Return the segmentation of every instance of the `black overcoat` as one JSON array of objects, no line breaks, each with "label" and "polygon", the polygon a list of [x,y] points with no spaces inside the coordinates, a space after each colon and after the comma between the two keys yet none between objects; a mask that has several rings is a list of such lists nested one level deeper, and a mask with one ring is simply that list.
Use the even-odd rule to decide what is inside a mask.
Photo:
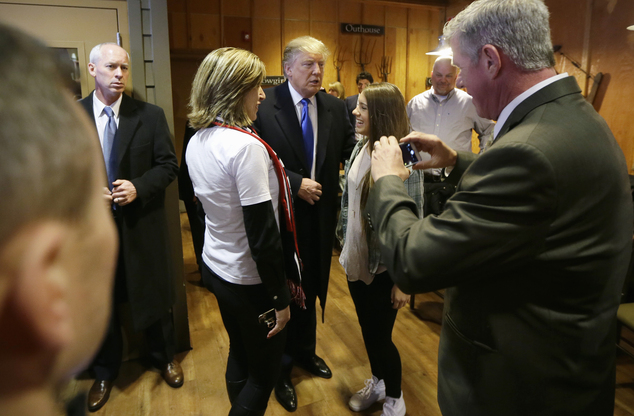
[{"label": "black overcoat", "polygon": [[322,91],[316,94],[318,118],[318,134],[315,172],[315,180],[322,185],[322,197],[313,207],[297,196],[303,178],[310,176],[305,155],[301,128],[287,82],[266,91],[266,98],[260,106],[254,126],[257,132],[276,152],[285,165],[295,200],[295,208],[300,255],[303,259],[312,256],[318,263],[316,277],[313,270],[304,270],[303,279],[318,279],[318,282],[307,282],[307,287],[316,289],[323,310],[325,306],[337,213],[339,205],[338,195],[340,191],[339,182],[340,163],[348,159],[355,144],[354,132],[348,118],[344,102]]},{"label": "black overcoat", "polygon": [[[145,328],[165,314],[174,303],[175,295],[173,282],[174,274],[173,266],[170,256],[168,230],[164,205],[166,188],[178,175],[178,164],[166,119],[163,110],[157,106],[136,100],[124,94],[120,108],[118,132],[118,149],[119,165],[117,178],[131,181],[137,190],[137,199],[126,206],[118,207],[119,213],[123,217],[117,223],[120,239],[123,264],[117,267],[118,273],[124,273],[128,296],[135,330],[139,331]],[[93,93],[79,102],[94,122],[93,104]]]}]

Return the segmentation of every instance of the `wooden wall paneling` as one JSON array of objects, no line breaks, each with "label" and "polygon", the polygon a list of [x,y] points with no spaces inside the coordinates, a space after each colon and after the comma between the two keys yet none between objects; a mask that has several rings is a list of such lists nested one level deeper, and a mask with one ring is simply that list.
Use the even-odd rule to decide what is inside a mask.
[{"label": "wooden wall paneling", "polygon": [[310,20],[310,0],[283,0],[284,12],[284,19],[289,20]]},{"label": "wooden wall paneling", "polygon": [[230,16],[224,15],[224,22],[223,47],[228,47],[228,46],[241,48],[247,50],[252,50],[252,40],[244,40],[244,34],[248,33],[252,35],[252,27],[251,18],[247,17],[242,17]]},{"label": "wooden wall paneling", "polygon": [[339,27],[337,22],[313,22],[312,26],[311,35],[312,36],[322,41],[330,51],[330,55],[327,60],[324,70],[323,86],[327,89],[328,84],[337,81],[336,69],[332,65],[333,56],[338,40],[338,31]]},{"label": "wooden wall paneling", "polygon": [[[385,51],[385,36],[367,35],[362,35],[364,45],[374,46],[371,55],[371,62],[366,67],[366,71],[370,72],[373,76],[376,83],[381,81],[379,72],[377,68]],[[362,22],[363,24],[385,26],[385,6],[368,4],[364,4],[363,9]]]},{"label": "wooden wall paneling", "polygon": [[189,49],[188,39],[189,39],[188,33],[187,17],[189,15],[185,12],[169,12],[168,15],[169,29],[170,49]]},{"label": "wooden wall paneling", "polygon": [[414,28],[409,28],[408,57],[407,61],[408,69],[406,88],[406,100],[409,100],[416,95],[426,90],[425,83],[425,79],[428,75],[428,60],[426,54],[429,41],[429,31],[424,29]]},{"label": "wooden wall paneling", "polygon": [[253,3],[253,14],[252,14],[254,18],[267,18],[278,19],[278,22],[281,17],[281,0],[268,0],[264,1],[260,0],[254,0]]},{"label": "wooden wall paneling", "polygon": [[283,75],[281,63],[281,52],[283,48],[281,32],[280,19],[267,19],[253,18],[253,32],[252,41],[253,47],[252,51],[265,63],[267,75],[272,76],[279,75]]},{"label": "wooden wall paneling", "polygon": [[213,14],[220,14],[220,0],[187,0],[187,11],[190,13]]},{"label": "wooden wall paneling", "polygon": [[390,75],[388,75],[388,81],[394,84],[399,88],[406,99],[407,71],[407,28],[402,28],[386,27],[386,55],[392,57],[392,71]]},{"label": "wooden wall paneling", "polygon": [[211,50],[221,47],[220,28],[220,15],[206,14],[190,13],[189,17],[190,27],[190,44],[192,49],[212,51]]},{"label": "wooden wall paneling", "polygon": [[408,23],[408,9],[404,7],[399,7],[391,6],[386,8],[385,18],[385,22],[386,26],[393,27],[397,27],[406,28]]},{"label": "wooden wall paneling", "polygon": [[200,60],[182,59],[171,59],[172,87],[172,94],[174,118],[174,130],[175,140],[178,145],[176,150],[180,161],[181,150],[187,118],[188,111],[187,107],[191,90],[191,85],[194,77],[202,58]]},{"label": "wooden wall paneling", "polygon": [[362,20],[362,24],[385,26],[385,11],[386,7],[381,5],[365,4],[363,5]]},{"label": "wooden wall paneling", "polygon": [[429,29],[429,18],[430,10],[426,9],[413,8],[409,8],[408,21],[408,28],[414,28]]},{"label": "wooden wall paneling", "polygon": [[[337,5],[338,4],[337,0],[310,0],[310,17],[313,22],[325,21],[330,22],[338,22],[337,13],[338,12]],[[337,32],[340,30],[337,26]]]},{"label": "wooden wall paneling", "polygon": [[[550,22],[551,30],[551,38],[554,45],[562,45],[561,51],[574,60],[581,63],[585,54],[584,51],[584,38],[586,15],[585,3],[578,0],[547,0],[546,2],[551,14]],[[567,72],[576,78],[584,94],[586,90],[585,74],[578,69],[568,60],[563,58],[560,53],[556,53],[557,64],[556,69],[560,72]]]},{"label": "wooden wall paneling", "polygon": [[287,20],[287,18],[284,22],[283,37],[283,45],[285,46],[288,42],[297,37],[310,35],[310,22],[307,20]]},{"label": "wooden wall paneling", "polygon": [[[354,58],[354,45],[360,41],[360,35],[348,34],[341,33],[339,28],[339,41],[341,46],[346,48],[348,60],[344,65],[341,74],[341,81],[344,86],[346,92],[346,96],[351,96],[358,93],[356,85],[356,76],[361,70],[356,64]],[[357,24],[362,22],[362,4],[357,2],[341,0],[339,3],[339,23],[350,23]]]},{"label": "wooden wall paneling", "polygon": [[251,17],[251,0],[222,0],[222,15],[227,16]]},{"label": "wooden wall paneling", "polygon": [[167,7],[170,12],[186,12],[187,10],[187,0],[167,0]]},{"label": "wooden wall paneling", "polygon": [[592,12],[591,49],[591,70],[593,75],[603,71],[604,77],[595,100],[594,106],[605,119],[612,131],[625,155],[630,174],[634,174],[634,135],[632,131],[632,119],[634,119],[634,110],[631,103],[634,92],[634,84],[631,79],[634,72],[634,33],[625,29],[634,23],[634,2],[620,2],[595,2]]}]

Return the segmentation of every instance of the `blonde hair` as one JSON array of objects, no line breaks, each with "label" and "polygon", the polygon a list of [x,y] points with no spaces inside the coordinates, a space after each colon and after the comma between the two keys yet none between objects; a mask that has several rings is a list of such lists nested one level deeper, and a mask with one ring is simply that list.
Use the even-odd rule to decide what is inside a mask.
[{"label": "blonde hair", "polygon": [[199,67],[193,82],[189,105],[190,111],[188,115],[190,126],[195,129],[207,128],[220,117],[225,125],[238,126],[248,126],[253,123],[244,107],[244,99],[248,92],[260,86],[266,74],[264,64],[257,55],[242,49],[230,47],[215,50],[208,54]]},{"label": "blonde hair", "polygon": [[329,90],[335,90],[338,94],[337,98],[341,99],[345,99],[345,90],[343,86],[340,82],[336,81],[337,82],[330,83],[329,86]]},{"label": "blonde hair", "polygon": [[[324,62],[325,62],[330,54],[330,52],[326,46],[321,41],[310,36],[303,36],[291,40],[286,46],[283,53],[282,65],[283,69],[286,65],[292,65],[293,63],[301,53],[309,53],[322,55]],[[284,74],[286,77],[286,70],[284,69]]]}]

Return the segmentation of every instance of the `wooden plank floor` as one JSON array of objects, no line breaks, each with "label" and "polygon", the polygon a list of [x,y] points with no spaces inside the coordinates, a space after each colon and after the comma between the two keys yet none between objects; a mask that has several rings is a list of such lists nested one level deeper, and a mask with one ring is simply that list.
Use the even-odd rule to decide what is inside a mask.
[{"label": "wooden plank floor", "polygon": [[[215,297],[200,285],[186,214],[181,216],[190,330],[193,349],[176,355],[185,372],[185,385],[179,389],[172,389],[165,384],[157,370],[150,369],[141,359],[124,363],[108,403],[95,416],[226,416],[230,408],[224,384],[224,374],[228,351],[228,338],[221,321]],[[333,371],[333,379],[327,380],[313,377],[301,369],[294,369],[292,376],[298,393],[299,409],[293,414],[298,416],[365,415],[380,416],[382,407],[379,403],[362,413],[351,412],[346,404],[352,393],[363,387],[363,380],[371,376],[353,304],[347,288],[346,279],[337,257],[333,257],[325,324],[318,323],[317,353],[326,360]],[[440,326],[432,320],[439,317],[441,299],[435,294],[416,295],[417,312],[404,308],[399,312],[392,337],[401,354],[403,369],[403,387],[408,416],[440,416],[440,411],[436,402],[437,354]],[[620,353],[617,364],[617,386],[615,416],[634,415],[634,359]],[[62,398],[90,388],[92,380],[82,376],[63,391]],[[266,416],[288,415],[272,395]],[[430,316],[432,321],[421,319],[421,315]]]}]

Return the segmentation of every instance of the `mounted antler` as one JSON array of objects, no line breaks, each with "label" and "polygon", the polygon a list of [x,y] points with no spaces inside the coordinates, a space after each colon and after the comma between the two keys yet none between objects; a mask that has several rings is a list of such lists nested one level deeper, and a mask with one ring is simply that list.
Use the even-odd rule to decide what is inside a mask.
[{"label": "mounted antler", "polygon": [[364,49],[363,38],[361,38],[360,45],[357,52],[357,46],[358,42],[355,41],[355,51],[354,55],[355,63],[360,66],[362,71],[365,71],[365,65],[368,65],[372,60],[373,51],[376,44],[376,39],[372,40],[371,47],[369,42]]},{"label": "mounted antler", "polygon": [[381,78],[383,82],[388,82],[388,76],[391,72],[392,64],[392,58],[388,56],[382,56],[380,65],[376,65],[377,72],[379,73]]},{"label": "mounted antler", "polygon": [[335,67],[337,74],[337,81],[341,83],[340,74],[340,70],[342,69],[343,65],[346,61],[345,57],[347,52],[345,46],[340,46],[338,45],[335,49],[335,51],[333,57],[333,66]]}]

